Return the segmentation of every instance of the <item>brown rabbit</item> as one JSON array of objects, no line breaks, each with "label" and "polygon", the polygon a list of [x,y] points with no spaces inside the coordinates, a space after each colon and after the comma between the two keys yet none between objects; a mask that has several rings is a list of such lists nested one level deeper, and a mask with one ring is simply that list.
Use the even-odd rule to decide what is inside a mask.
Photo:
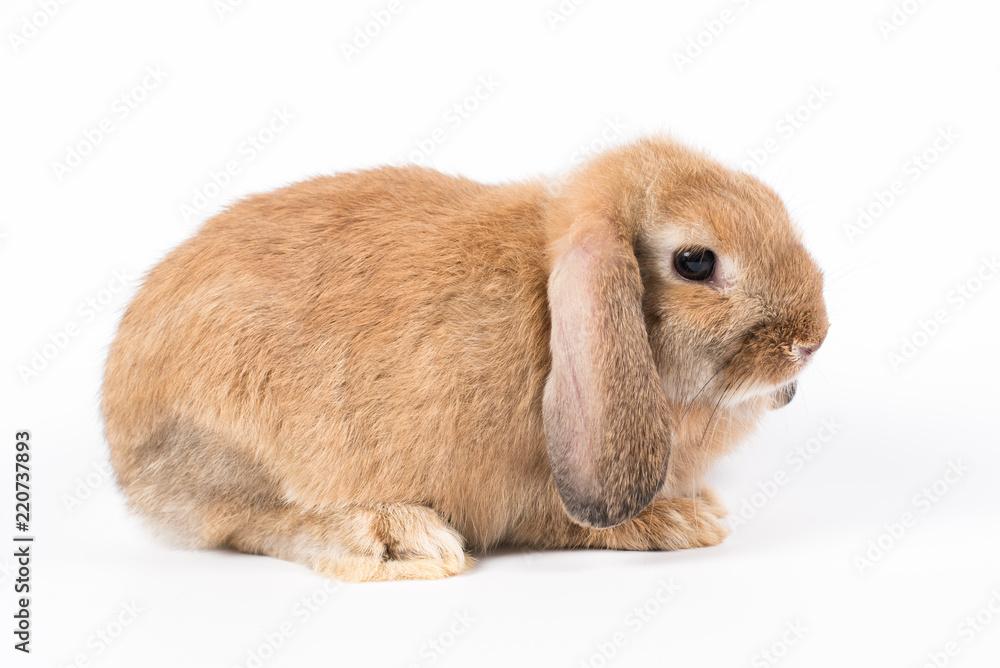
[{"label": "brown rabbit", "polygon": [[723,539],[725,511],[701,481],[710,463],[751,430],[764,411],[790,401],[794,378],[828,331],[820,272],[801,244],[779,197],[752,177],[732,171],[672,141],[657,137],[603,154],[579,169],[557,191],[542,181],[491,186],[417,167],[385,168],[312,180],[245,199],[216,217],[154,269],[125,314],[108,358],[102,407],[114,466],[131,507],[190,547],[224,546],[301,562],[329,575],[351,581],[441,577],[460,573],[473,562],[466,552],[503,544],[539,548],[677,549],[718,544]]}]

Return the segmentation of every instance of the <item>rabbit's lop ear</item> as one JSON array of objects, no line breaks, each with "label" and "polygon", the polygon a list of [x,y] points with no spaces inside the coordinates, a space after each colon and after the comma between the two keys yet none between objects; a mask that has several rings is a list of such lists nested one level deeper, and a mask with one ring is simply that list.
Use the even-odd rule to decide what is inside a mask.
[{"label": "rabbit's lop ear", "polygon": [[631,243],[610,220],[597,216],[577,218],[558,242],[548,288],[551,323],[552,368],[544,391],[543,410],[547,449],[558,491],[569,515],[580,524],[598,528],[611,527],[631,519],[650,503],[664,482],[670,447],[671,426],[666,399],[650,348],[643,315],[640,271]]}]

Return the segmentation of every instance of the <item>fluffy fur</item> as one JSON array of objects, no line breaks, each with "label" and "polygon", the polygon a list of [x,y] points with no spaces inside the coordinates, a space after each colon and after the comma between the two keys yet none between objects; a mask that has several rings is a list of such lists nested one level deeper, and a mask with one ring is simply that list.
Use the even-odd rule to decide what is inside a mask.
[{"label": "fluffy fur", "polygon": [[[557,190],[543,181],[491,186],[417,167],[387,168],[315,179],[245,199],[213,219],[151,271],[124,317],[108,358],[102,405],[114,469],[132,508],[191,548],[223,546],[293,560],[347,581],[435,577],[459,574],[473,562],[467,553],[502,544],[544,548],[678,549],[716,544],[724,538],[723,508],[701,481],[712,461],[744,437],[765,411],[791,400],[793,379],[827,332],[821,274],[800,243],[779,198],[759,182],[670,141],[655,137],[594,158]],[[711,248],[719,256],[719,271],[710,283],[687,282],[673,270],[673,252],[692,246]]]}]

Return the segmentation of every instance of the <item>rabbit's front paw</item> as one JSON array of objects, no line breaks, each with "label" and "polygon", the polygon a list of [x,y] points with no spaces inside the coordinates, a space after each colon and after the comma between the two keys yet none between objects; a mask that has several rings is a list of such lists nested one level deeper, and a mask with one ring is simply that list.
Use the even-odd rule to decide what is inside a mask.
[{"label": "rabbit's front paw", "polygon": [[671,550],[711,546],[721,543],[729,532],[721,520],[728,513],[724,507],[711,492],[692,498],[686,497],[654,500],[633,522],[649,543],[649,549],[658,550]]}]

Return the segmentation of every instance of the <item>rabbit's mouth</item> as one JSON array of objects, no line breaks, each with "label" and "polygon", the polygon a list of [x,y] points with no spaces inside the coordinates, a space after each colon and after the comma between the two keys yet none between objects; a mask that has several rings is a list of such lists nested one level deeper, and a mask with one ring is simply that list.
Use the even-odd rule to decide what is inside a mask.
[{"label": "rabbit's mouth", "polygon": [[795,396],[797,388],[797,380],[793,381],[780,387],[772,393],[770,408],[775,409],[781,408],[789,404]]},{"label": "rabbit's mouth", "polygon": [[796,392],[798,376],[808,364],[822,343],[822,338],[804,343],[798,338],[788,337],[783,341],[776,341],[766,334],[762,336],[760,332],[755,332],[746,339],[738,352],[726,361],[715,375],[714,394],[721,405],[733,407],[765,399],[764,408],[780,408],[790,403]]},{"label": "rabbit's mouth", "polygon": [[773,407],[779,395],[786,394],[787,398],[778,406],[783,406],[789,403],[794,393],[794,389],[786,390],[789,386],[795,386],[795,380],[775,387],[774,383],[758,381],[749,381],[731,384],[722,388],[721,393],[721,404],[730,407],[734,407],[767,398],[768,402],[767,407]]},{"label": "rabbit's mouth", "polygon": [[790,402],[795,392],[795,380],[813,358],[815,353],[823,344],[829,326],[824,317],[822,322],[803,327],[796,323],[765,323],[751,330],[742,340],[736,353],[723,364],[724,373],[720,374],[719,392],[724,395],[723,402],[730,405],[737,404],[766,395],[772,397],[772,402],[777,408]]}]

